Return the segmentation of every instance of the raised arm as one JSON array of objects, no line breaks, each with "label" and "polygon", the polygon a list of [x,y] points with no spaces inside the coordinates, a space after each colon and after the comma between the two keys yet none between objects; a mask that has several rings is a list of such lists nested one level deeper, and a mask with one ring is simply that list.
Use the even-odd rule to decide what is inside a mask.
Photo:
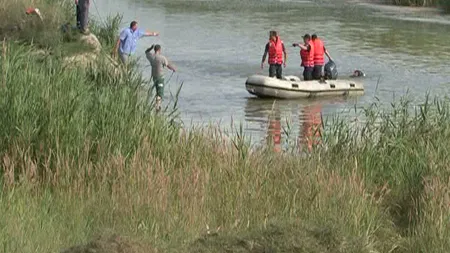
[{"label": "raised arm", "polygon": [[310,50],[310,46],[308,46],[310,45],[306,46],[302,44],[298,44],[299,47],[304,50],[309,51]]},{"label": "raised arm", "polygon": [[151,47],[146,49],[145,52],[145,54],[148,54],[154,47],[154,45],[151,45]]},{"label": "raised arm", "polygon": [[297,46],[304,50],[305,50],[309,51],[310,49],[310,47],[308,47],[302,44],[298,43],[293,43],[292,46],[295,47]]},{"label": "raised arm", "polygon": [[144,36],[157,36],[160,34],[157,32],[146,31],[144,34]]}]

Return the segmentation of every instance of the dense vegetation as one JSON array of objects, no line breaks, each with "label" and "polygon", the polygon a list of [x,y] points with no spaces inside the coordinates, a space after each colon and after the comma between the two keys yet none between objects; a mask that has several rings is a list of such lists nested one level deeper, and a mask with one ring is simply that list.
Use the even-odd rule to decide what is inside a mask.
[{"label": "dense vegetation", "polygon": [[443,8],[446,12],[450,11],[450,0],[385,0],[390,4],[400,5],[407,6],[412,6],[431,7],[439,7]]},{"label": "dense vegetation", "polygon": [[[356,127],[338,119],[323,129],[323,142],[307,155],[299,155],[296,147],[283,154],[275,154],[269,149],[252,149],[241,133],[228,137],[216,129],[183,130],[176,124],[176,118],[155,114],[142,94],[146,94],[141,87],[146,81],[133,68],[118,75],[106,67],[66,69],[57,55],[42,57],[32,55],[38,45],[53,51],[65,46],[63,39],[48,45],[45,39],[31,46],[31,38],[16,34],[21,41],[7,40],[2,44],[0,59],[0,185],[0,252],[58,252],[63,248],[89,241],[97,235],[116,233],[127,236],[140,243],[144,252],[206,252],[446,252],[450,246],[450,163],[448,154],[450,145],[450,102],[434,100],[412,108],[407,99],[395,102],[387,109],[375,104],[365,110],[364,121]],[[117,31],[118,17],[111,30],[98,22],[94,29],[107,49]],[[63,18],[42,28],[45,34],[58,27]]]}]

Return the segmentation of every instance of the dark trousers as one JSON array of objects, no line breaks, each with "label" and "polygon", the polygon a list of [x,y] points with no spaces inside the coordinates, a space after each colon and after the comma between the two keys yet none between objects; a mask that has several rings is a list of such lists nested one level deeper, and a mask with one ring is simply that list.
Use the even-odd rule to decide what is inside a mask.
[{"label": "dark trousers", "polygon": [[282,68],[281,64],[270,64],[269,69],[269,77],[274,77],[275,75],[278,79],[282,79]]},{"label": "dark trousers", "polygon": [[323,76],[323,65],[315,65],[313,71],[313,79],[318,80]]},{"label": "dark trousers", "polygon": [[303,75],[304,79],[304,81],[308,81],[313,80],[313,75],[314,67],[304,67]]},{"label": "dark trousers", "polygon": [[80,29],[82,30],[86,30],[88,24],[88,20],[89,10],[90,0],[80,0],[78,1],[79,11]]},{"label": "dark trousers", "polygon": [[81,26],[81,16],[80,7],[77,3],[76,8],[76,24],[77,28],[79,28],[80,30]]}]

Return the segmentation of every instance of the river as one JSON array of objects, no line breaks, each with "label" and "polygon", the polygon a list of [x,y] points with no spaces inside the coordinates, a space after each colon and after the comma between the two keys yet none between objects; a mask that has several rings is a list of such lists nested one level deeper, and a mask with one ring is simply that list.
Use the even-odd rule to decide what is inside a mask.
[{"label": "river", "polygon": [[[450,58],[450,18],[443,16],[410,15],[406,13],[396,13],[339,1],[305,1],[223,0],[209,1],[167,0],[163,1],[137,0],[95,0],[90,13],[103,19],[109,14],[122,13],[124,28],[133,20],[137,20],[141,28],[160,32],[160,36],[139,40],[138,53],[141,57],[142,66],[148,65],[142,52],[154,42],[162,45],[164,55],[177,66],[178,70],[170,81],[170,90],[174,93],[182,81],[184,85],[178,101],[181,118],[186,126],[202,124],[213,124],[229,129],[232,124],[237,127],[241,122],[245,133],[258,143],[264,141],[269,129],[275,127],[283,135],[284,129],[289,128],[292,136],[299,136],[312,114],[320,114],[325,118],[338,114],[345,115],[376,101],[387,104],[408,92],[408,96],[419,101],[424,99],[427,91],[434,95],[446,95],[450,90],[450,69],[447,62]],[[348,76],[356,69],[362,69],[367,75],[364,79],[365,95],[355,98],[335,98],[316,100],[309,99],[288,101],[263,100],[254,98],[245,90],[245,80],[250,74],[261,73],[267,74],[268,69],[260,70],[260,63],[265,44],[268,38],[268,30],[276,29],[287,46],[288,66],[283,70],[283,74],[301,75],[298,48],[289,47],[294,42],[299,42],[304,33],[318,33],[337,64],[340,76]],[[166,100],[170,100],[170,93],[166,90]],[[145,75],[150,76],[149,68]]]}]

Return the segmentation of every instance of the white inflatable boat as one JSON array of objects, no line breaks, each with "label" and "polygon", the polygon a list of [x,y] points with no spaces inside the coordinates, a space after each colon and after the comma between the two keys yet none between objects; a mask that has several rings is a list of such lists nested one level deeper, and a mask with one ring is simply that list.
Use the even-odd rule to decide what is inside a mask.
[{"label": "white inflatable boat", "polygon": [[303,98],[322,96],[364,95],[364,88],[362,83],[352,79],[346,80],[329,80],[321,81],[317,80],[309,81],[302,81],[298,76],[284,76],[283,79],[272,78],[264,75],[251,75],[246,82],[246,88],[249,93],[256,96],[261,97],[280,98],[284,99]]}]

